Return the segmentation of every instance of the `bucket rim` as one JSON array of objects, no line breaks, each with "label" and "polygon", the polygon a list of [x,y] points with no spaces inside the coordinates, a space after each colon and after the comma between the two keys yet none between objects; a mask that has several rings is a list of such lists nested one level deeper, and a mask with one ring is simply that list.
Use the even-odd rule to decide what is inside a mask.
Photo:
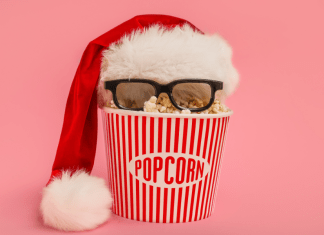
[{"label": "bucket rim", "polygon": [[155,117],[170,118],[217,118],[228,117],[232,115],[233,115],[233,109],[228,112],[219,114],[183,114],[163,113],[158,113],[139,111],[135,111],[120,109],[115,109],[107,107],[103,107],[102,110],[106,113],[112,113],[124,115],[141,116]]}]

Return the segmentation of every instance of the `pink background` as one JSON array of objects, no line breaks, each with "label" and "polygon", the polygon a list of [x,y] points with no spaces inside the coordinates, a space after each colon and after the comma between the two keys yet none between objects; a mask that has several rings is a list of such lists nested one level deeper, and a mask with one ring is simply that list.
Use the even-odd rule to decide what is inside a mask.
[{"label": "pink background", "polygon": [[[1,159],[0,170],[0,234],[57,234],[61,232],[43,226],[38,211],[42,189],[49,177],[61,130],[66,100],[72,79],[87,43],[112,28],[136,15],[149,13],[174,15],[188,20],[203,31],[218,32],[226,38],[233,47],[234,54],[233,61],[241,75],[241,85],[227,103],[234,111],[229,128],[215,212],[211,218],[198,222],[182,224],[156,224],[131,221],[116,216],[99,228],[90,232],[96,234],[251,234],[324,234],[324,177],[323,168],[324,160],[323,147],[324,119],[323,104],[324,74],[323,70],[324,54],[323,14],[324,4],[322,0],[294,1],[283,0],[263,1],[254,0],[244,1],[177,1],[173,0],[155,1],[107,1],[102,0],[90,1],[46,1],[38,0],[20,1],[0,0],[0,75],[1,79],[0,92],[0,155]],[[100,121],[97,157],[92,175],[107,177],[102,128]]]}]

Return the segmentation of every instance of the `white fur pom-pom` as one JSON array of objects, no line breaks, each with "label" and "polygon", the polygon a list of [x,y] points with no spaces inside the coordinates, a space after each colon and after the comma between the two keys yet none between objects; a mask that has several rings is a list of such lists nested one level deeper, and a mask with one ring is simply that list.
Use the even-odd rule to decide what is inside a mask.
[{"label": "white fur pom-pom", "polygon": [[60,230],[69,231],[81,231],[93,229],[106,221],[110,216],[110,208],[113,200],[104,180],[95,176],[91,176],[83,171],[78,171],[72,174],[68,170],[62,173],[62,178],[55,178],[48,186],[43,189],[43,195],[40,208],[43,218],[45,224]]}]

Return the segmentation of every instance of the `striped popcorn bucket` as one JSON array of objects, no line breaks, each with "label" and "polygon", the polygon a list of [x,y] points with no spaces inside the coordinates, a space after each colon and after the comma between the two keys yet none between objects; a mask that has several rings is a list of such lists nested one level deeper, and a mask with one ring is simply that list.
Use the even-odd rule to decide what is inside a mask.
[{"label": "striped popcorn bucket", "polygon": [[209,217],[213,211],[215,204],[216,193],[219,180],[219,174],[229,118],[232,112],[221,114],[175,114],[139,112],[108,108],[104,108],[102,112],[108,167],[108,185],[113,196],[114,202],[112,208],[113,213],[126,218],[141,221],[163,223],[174,223],[196,221]]}]

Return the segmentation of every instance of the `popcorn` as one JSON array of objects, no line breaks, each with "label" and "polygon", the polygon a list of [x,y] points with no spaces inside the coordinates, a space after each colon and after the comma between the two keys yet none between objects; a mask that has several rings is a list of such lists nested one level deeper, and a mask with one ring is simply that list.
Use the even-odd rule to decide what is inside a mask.
[{"label": "popcorn", "polygon": [[111,108],[118,109],[116,105],[115,105],[113,100],[111,100],[109,104],[109,102],[107,102],[107,106]]},{"label": "popcorn", "polygon": [[[150,101],[145,102],[144,108],[144,112],[169,113],[180,114],[191,114],[191,111],[188,109],[181,110],[181,111],[175,108],[171,102],[167,94],[162,93],[157,99],[154,95],[148,100]],[[216,99],[208,110],[200,111],[202,112],[197,112],[197,114],[217,114],[230,111],[229,110],[224,104],[223,104],[218,100]],[[199,108],[203,107],[208,104],[197,98],[192,98],[187,101],[177,101],[182,107],[189,108]],[[155,106],[153,104],[154,102]]]},{"label": "popcorn", "polygon": [[166,110],[167,110],[165,106],[160,106],[160,107],[159,111],[162,112],[166,112]]},{"label": "popcorn", "polygon": [[144,103],[144,107],[147,113],[148,112],[156,112],[158,110],[157,107],[156,103],[155,103],[157,100],[158,99],[154,96],[152,96],[149,101],[148,101]]},{"label": "popcorn", "polygon": [[[167,94],[162,93],[158,98],[156,96],[152,96],[149,100],[144,103],[144,109],[143,107],[144,112],[164,113],[185,114],[191,114],[191,111],[189,109],[179,110],[175,107],[174,107],[169,98]],[[223,104],[216,98],[211,107],[206,110],[199,112],[195,112],[193,113],[202,114],[218,114],[227,112],[231,111],[225,106],[227,105]],[[193,97],[186,101],[177,101],[182,107],[187,108],[199,108],[203,107],[208,104],[197,98]],[[107,106],[111,108],[117,109],[116,105],[115,105],[113,99],[109,102],[111,103],[107,102]]]},{"label": "popcorn", "polygon": [[182,110],[181,113],[182,114],[190,114],[192,112],[188,109],[184,109],[186,110]]},{"label": "popcorn", "polygon": [[157,99],[155,96],[152,96],[149,101],[149,102],[154,103],[156,103]]},{"label": "popcorn", "polygon": [[229,112],[229,109],[224,105],[226,104],[221,104],[221,102],[220,101],[216,99],[213,103],[211,107],[207,110],[209,114],[217,114],[227,112]]}]

